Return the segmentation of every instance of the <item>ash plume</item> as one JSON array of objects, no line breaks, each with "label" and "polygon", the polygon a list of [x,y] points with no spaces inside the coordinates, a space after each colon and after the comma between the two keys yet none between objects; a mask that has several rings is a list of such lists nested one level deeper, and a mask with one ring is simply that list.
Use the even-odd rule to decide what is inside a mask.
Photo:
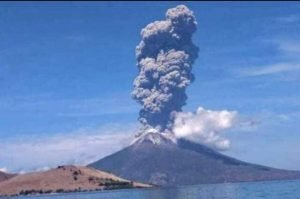
[{"label": "ash plume", "polygon": [[161,21],[156,21],[147,25],[141,32],[142,39],[136,48],[137,65],[140,72],[134,81],[133,98],[142,105],[139,115],[139,120],[146,129],[154,129],[160,132],[166,132],[171,130],[176,112],[181,112],[184,105],[186,104],[187,96],[185,92],[187,86],[194,81],[194,76],[191,71],[194,62],[198,55],[198,48],[192,43],[192,36],[198,26],[193,12],[183,5],[169,9],[166,13],[166,19]]}]

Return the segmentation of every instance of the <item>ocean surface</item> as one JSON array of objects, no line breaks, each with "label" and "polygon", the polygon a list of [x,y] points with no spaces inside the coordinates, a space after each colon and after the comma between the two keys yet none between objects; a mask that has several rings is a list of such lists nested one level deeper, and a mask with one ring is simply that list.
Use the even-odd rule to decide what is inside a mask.
[{"label": "ocean surface", "polygon": [[19,197],[13,197],[16,198],[41,199],[166,199],[216,199],[253,199],[257,198],[276,199],[300,199],[300,180],[291,180],[289,181],[274,181],[262,182],[240,183],[212,184],[200,185],[186,186],[182,186],[174,188],[161,188],[116,190],[111,191],[75,193],[51,195]]}]

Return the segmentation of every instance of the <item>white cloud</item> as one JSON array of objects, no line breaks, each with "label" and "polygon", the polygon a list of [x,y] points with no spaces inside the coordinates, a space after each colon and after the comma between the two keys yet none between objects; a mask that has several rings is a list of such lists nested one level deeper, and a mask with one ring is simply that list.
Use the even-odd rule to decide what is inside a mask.
[{"label": "white cloud", "polygon": [[277,43],[279,50],[280,50],[287,53],[300,53],[300,42],[298,41],[277,41]]},{"label": "white cloud", "polygon": [[[274,39],[268,39],[261,41],[264,43],[270,45],[270,43],[277,52],[276,56],[275,54],[274,56],[274,60],[277,60],[271,64],[257,65],[244,67],[243,69],[239,69],[238,72],[239,76],[245,77],[258,76],[278,74],[280,74],[284,73],[286,79],[286,73],[291,72],[288,74],[290,78],[291,77],[296,76],[294,75],[298,73],[290,73],[292,72],[296,72],[300,71],[300,61],[299,57],[300,49],[300,43],[298,40],[284,39],[276,38],[278,39],[272,38]],[[281,61],[276,61],[278,60],[283,60]]]},{"label": "white cloud", "polygon": [[284,23],[293,23],[298,22],[300,21],[300,17],[296,15],[290,15],[286,16],[278,17],[277,16],[276,21]]},{"label": "white cloud", "polygon": [[230,129],[237,125],[237,121],[238,113],[235,111],[226,111],[228,110],[217,111],[207,110],[201,107],[199,107],[195,113],[189,112],[181,112],[176,115],[174,126],[173,130],[177,138],[183,138],[203,144],[218,150],[225,150],[230,148],[230,140],[226,138],[222,135],[225,131]]},{"label": "white cloud", "polygon": [[258,67],[252,67],[241,70],[240,73],[241,76],[248,76],[248,77],[252,76],[256,76],[269,75],[279,73],[295,71],[299,71],[300,69],[300,63],[296,62],[297,63],[279,63],[271,65],[264,66]]},{"label": "white cloud", "polygon": [[2,168],[0,168],[0,172],[6,172],[4,173],[8,172],[8,169],[4,167]]},{"label": "white cloud", "polygon": [[41,137],[37,136],[33,137],[25,137],[6,141],[2,140],[0,147],[0,166],[4,165],[14,172],[43,170],[46,168],[52,168],[59,165],[68,164],[85,165],[112,153],[115,152],[128,145],[132,139],[133,135],[137,132],[137,127],[133,125],[122,126],[118,125],[113,125],[94,129],[87,129],[83,128],[73,132],[50,135],[46,137]]}]

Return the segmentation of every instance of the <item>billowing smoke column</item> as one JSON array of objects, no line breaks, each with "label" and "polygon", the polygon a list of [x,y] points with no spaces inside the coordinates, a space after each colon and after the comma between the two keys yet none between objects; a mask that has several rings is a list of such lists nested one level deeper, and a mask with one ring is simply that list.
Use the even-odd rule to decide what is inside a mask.
[{"label": "billowing smoke column", "polygon": [[172,128],[176,112],[180,112],[185,104],[187,99],[185,91],[187,86],[195,79],[191,71],[194,62],[198,55],[198,48],[192,42],[192,36],[196,29],[197,23],[193,12],[183,5],[180,5],[171,9],[166,12],[166,20],[160,21],[156,21],[147,25],[141,32],[142,40],[136,48],[137,65],[139,70],[139,74],[134,81],[134,85],[133,98],[139,102],[143,106],[140,111],[139,118],[140,122],[144,125],[145,129],[155,129],[160,132],[166,132]]}]

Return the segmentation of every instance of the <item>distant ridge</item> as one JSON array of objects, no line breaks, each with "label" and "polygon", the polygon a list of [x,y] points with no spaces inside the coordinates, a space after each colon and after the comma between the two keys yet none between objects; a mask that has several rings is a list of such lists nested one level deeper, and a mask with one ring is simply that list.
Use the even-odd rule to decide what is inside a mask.
[{"label": "distant ridge", "polygon": [[15,174],[10,174],[3,172],[0,171],[0,182],[7,180],[15,176],[17,175]]},{"label": "distant ridge", "polygon": [[121,177],[132,180],[166,186],[186,185],[208,183],[240,182],[253,181],[278,180],[289,179],[300,179],[300,172],[277,169],[245,162],[232,158],[217,152],[205,146],[181,139],[176,144],[157,133],[153,133],[128,147],[91,164],[87,166],[111,172]]}]

